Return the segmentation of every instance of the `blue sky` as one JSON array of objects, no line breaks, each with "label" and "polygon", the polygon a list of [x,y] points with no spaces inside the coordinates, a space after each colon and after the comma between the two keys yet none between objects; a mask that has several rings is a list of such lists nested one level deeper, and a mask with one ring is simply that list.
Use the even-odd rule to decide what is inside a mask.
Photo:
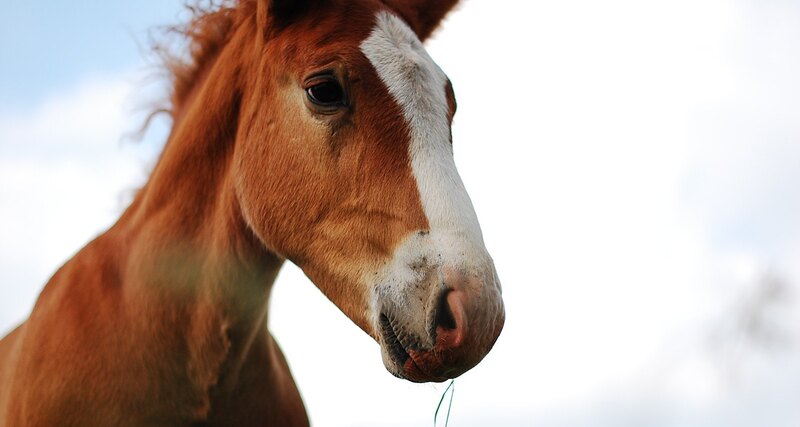
[{"label": "blue sky", "polygon": [[[723,0],[680,0],[664,3],[633,0],[533,2],[466,1],[429,45],[429,52],[453,81],[460,107],[453,129],[457,164],[472,198],[503,284],[508,314],[506,329],[488,359],[458,380],[451,426],[479,426],[483,420],[508,420],[508,426],[796,426],[800,419],[797,401],[785,397],[800,395],[800,185],[800,5],[789,1]],[[37,1],[11,3],[0,15],[0,299],[0,332],[24,319],[45,281],[64,260],[114,221],[145,177],[164,138],[163,120],[138,144],[119,141],[141,123],[141,106],[160,94],[158,86],[141,85],[148,70],[139,46],[146,46],[149,27],[174,23],[182,10],[180,1],[109,2],[87,1],[77,4]],[[403,383],[384,372],[376,345],[333,307],[294,266],[286,265],[273,291],[270,326],[285,350],[314,422],[324,426],[351,425],[428,425],[443,387]],[[775,350],[747,328],[748,320],[766,326],[767,336],[788,337]],[[768,299],[772,277],[778,277],[784,298]],[[349,351],[320,357],[320,349],[346,345]]]},{"label": "blue sky", "polygon": [[0,70],[0,111],[16,108],[32,107],[43,101],[48,94],[94,74],[109,74],[126,72],[140,63],[140,47],[146,47],[148,42],[148,30],[158,25],[173,23],[181,9],[179,2],[147,0],[136,2],[114,2],[95,0],[84,0],[77,2],[57,2],[41,0],[33,0],[4,7],[0,19],[0,53],[4,63]]}]

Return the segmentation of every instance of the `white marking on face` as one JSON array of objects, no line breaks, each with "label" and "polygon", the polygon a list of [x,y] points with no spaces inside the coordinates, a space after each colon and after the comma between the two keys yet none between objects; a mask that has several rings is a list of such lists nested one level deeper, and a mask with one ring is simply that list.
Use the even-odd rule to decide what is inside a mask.
[{"label": "white marking on face", "polygon": [[414,32],[399,17],[383,11],[378,13],[376,25],[371,34],[361,45],[361,50],[374,66],[379,76],[400,106],[410,130],[410,157],[413,174],[416,179],[422,204],[430,226],[431,233],[445,233],[464,241],[459,246],[466,244],[482,251],[484,246],[480,227],[472,204],[455,166],[450,138],[449,110],[446,94],[447,77],[433,61]]},{"label": "white marking on face", "polygon": [[411,133],[410,156],[413,173],[416,179],[423,207],[432,231],[454,233],[483,248],[482,235],[474,209],[455,166],[450,138],[449,109],[446,96],[447,78],[440,68],[434,63],[413,31],[400,18],[387,12],[380,12],[377,17],[377,23],[371,34],[361,45],[361,49],[377,71],[379,76],[400,106]]},{"label": "white marking on face", "polygon": [[[444,268],[456,269],[466,274],[483,277],[488,285],[497,284],[493,263],[485,249],[479,224],[473,206],[455,166],[450,138],[449,110],[446,93],[447,77],[433,61],[414,32],[399,17],[387,12],[378,12],[375,26],[369,37],[362,42],[361,49],[401,108],[410,132],[409,155],[421,202],[430,227],[430,234],[408,236],[395,253],[394,257],[379,276],[378,292],[400,304],[417,304],[409,299],[409,287],[422,281],[437,280],[441,283],[441,273]],[[428,272],[437,272],[438,279],[429,277]]]}]

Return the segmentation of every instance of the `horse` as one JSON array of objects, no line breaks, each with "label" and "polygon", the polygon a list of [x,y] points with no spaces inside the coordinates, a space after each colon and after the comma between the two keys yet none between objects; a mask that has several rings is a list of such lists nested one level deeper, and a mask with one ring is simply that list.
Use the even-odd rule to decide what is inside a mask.
[{"label": "horse", "polygon": [[451,83],[422,46],[458,0],[230,0],[198,11],[186,28],[191,54],[187,62],[172,64],[171,131],[148,179],[114,225],[86,245],[54,273],[42,291],[28,319],[0,341],[0,426],[308,426],[307,413],[284,357],[267,327],[269,292],[280,268],[287,260],[297,265],[324,295],[379,345],[383,364],[392,375],[414,382],[440,382],[459,376],[480,362],[496,342],[506,318],[495,264],[486,249],[474,208],[454,164],[451,127],[456,105]]}]

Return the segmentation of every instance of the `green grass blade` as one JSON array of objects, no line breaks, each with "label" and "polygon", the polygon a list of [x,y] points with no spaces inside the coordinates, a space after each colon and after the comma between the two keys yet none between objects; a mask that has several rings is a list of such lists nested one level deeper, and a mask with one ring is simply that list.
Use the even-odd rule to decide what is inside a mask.
[{"label": "green grass blade", "polygon": [[454,389],[454,379],[450,381],[447,387],[444,391],[440,400],[437,406],[434,416],[434,427],[437,425],[438,414],[444,400],[449,390],[450,392],[450,397],[445,424],[445,427],[447,427],[449,423],[449,419],[452,406],[453,399],[455,387]]}]

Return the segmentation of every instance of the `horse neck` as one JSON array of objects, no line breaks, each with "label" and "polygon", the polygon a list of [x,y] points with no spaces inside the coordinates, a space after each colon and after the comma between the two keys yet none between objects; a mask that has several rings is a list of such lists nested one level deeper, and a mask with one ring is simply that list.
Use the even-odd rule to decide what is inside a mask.
[{"label": "horse neck", "polygon": [[142,329],[153,328],[153,322],[163,324],[165,329],[172,327],[188,341],[189,353],[197,358],[195,369],[202,382],[212,384],[218,380],[223,363],[231,369],[236,369],[236,363],[229,359],[238,358],[243,365],[250,345],[257,339],[269,339],[266,331],[267,303],[272,283],[282,263],[281,259],[269,252],[250,230],[243,217],[236,196],[230,167],[236,140],[241,93],[238,83],[242,67],[236,50],[244,47],[231,40],[201,71],[183,105],[178,106],[172,131],[164,150],[147,183],[112,231],[124,236],[129,248],[127,294],[144,312]]}]

